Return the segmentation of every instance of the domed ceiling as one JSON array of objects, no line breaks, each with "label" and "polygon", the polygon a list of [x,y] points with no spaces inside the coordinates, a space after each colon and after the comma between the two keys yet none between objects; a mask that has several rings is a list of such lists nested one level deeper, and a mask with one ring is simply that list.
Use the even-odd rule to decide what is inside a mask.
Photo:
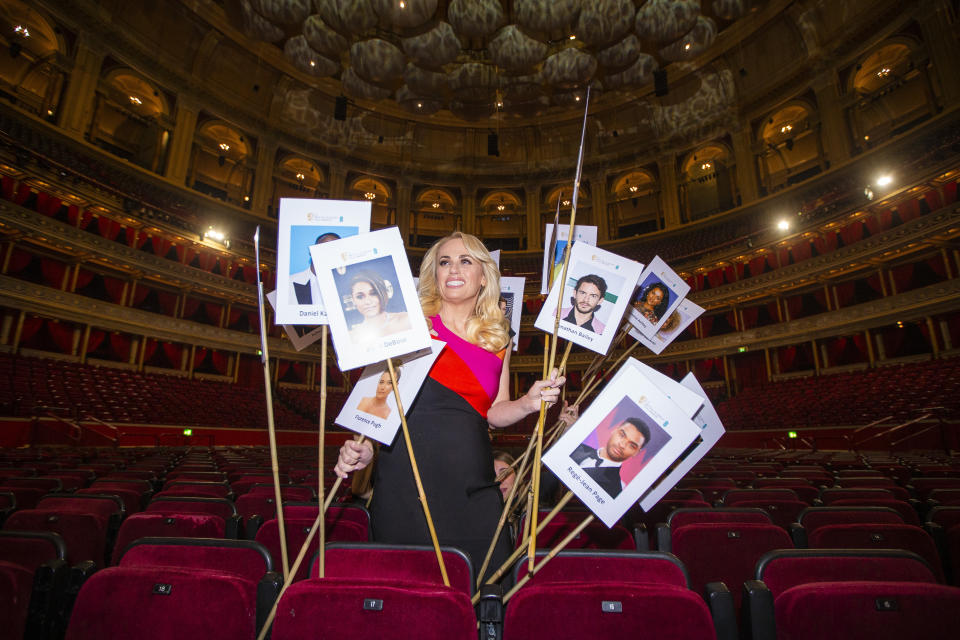
[{"label": "domed ceiling", "polygon": [[426,115],[444,110],[465,121],[477,121],[500,113],[504,117],[526,117],[577,105],[587,85],[597,92],[633,91],[651,83],[655,71],[673,63],[691,60],[713,44],[719,30],[741,17],[757,0],[228,0],[228,13],[250,38],[275,44],[298,70],[317,78],[337,78],[344,96],[371,101],[391,100],[410,113]]}]

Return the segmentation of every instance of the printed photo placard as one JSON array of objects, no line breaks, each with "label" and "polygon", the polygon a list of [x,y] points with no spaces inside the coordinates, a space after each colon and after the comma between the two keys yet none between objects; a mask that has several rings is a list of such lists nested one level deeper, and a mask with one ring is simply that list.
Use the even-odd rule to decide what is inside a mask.
[{"label": "printed photo placard", "polygon": [[430,347],[430,339],[400,233],[396,226],[316,246],[310,248],[328,318],[340,369],[345,371]]},{"label": "printed photo placard", "polygon": [[661,392],[678,405],[686,416],[691,418],[703,407],[703,400],[700,395],[664,374],[632,357],[628,359],[624,366],[628,365],[652,382]]},{"label": "printed photo placard", "polygon": [[605,355],[618,330],[630,296],[643,268],[642,264],[585,243],[577,242],[572,246],[566,281],[556,280],[535,322],[536,327],[549,333],[553,331],[557,306],[559,300],[561,317],[557,336]]},{"label": "printed photo placard", "polygon": [[695,423],[654,384],[644,376],[623,375],[611,381],[563,437],[543,455],[543,463],[599,518],[610,528],[687,448],[700,433]]},{"label": "printed photo placard", "polygon": [[[557,279],[559,278],[562,266],[564,251],[568,243],[569,225],[558,225],[556,237],[552,247],[547,246],[553,236],[553,223],[547,223],[545,231],[545,248],[543,260],[541,294],[547,294],[549,290],[550,275],[551,269]],[[582,243],[595,246],[597,242],[597,226],[574,225],[573,246]]]},{"label": "printed photo placard", "polygon": [[659,330],[689,291],[691,287],[657,255],[644,270],[639,279],[636,292],[632,295],[629,322],[646,336],[651,337]]},{"label": "printed photo placard", "polygon": [[502,310],[510,323],[512,350],[517,352],[523,302],[524,287],[526,278],[520,277],[500,277],[500,289],[501,293],[500,304]]},{"label": "printed photo placard", "polygon": [[276,324],[293,325],[319,325],[328,323],[309,249],[312,246],[368,232],[370,228],[371,206],[370,201],[347,201],[318,199],[280,198],[279,210],[277,261],[277,287]]},{"label": "printed photo placard", "polygon": [[659,354],[672,342],[692,323],[705,311],[702,307],[685,298],[669,316],[652,338],[649,338],[638,330],[635,326],[631,326],[629,334],[654,353]]},{"label": "printed photo placard", "polygon": [[687,449],[639,499],[639,504],[646,513],[702,459],[721,438],[725,430],[717,413],[705,392],[691,372],[681,380],[680,384],[699,395],[703,400],[703,406],[692,419],[700,431],[699,435]]},{"label": "printed photo placard", "polygon": [[[293,346],[297,351],[301,351],[321,338],[323,325],[318,326],[298,325],[282,325],[288,339]],[[266,293],[266,298],[276,313],[276,299],[277,293],[276,290]]]},{"label": "printed photo placard", "polygon": [[[391,444],[401,423],[386,361],[366,366],[334,422],[339,425],[387,445]],[[432,339],[430,349],[415,352],[394,359],[394,369],[398,378],[397,383],[404,411],[408,412],[433,364],[446,343]]]}]

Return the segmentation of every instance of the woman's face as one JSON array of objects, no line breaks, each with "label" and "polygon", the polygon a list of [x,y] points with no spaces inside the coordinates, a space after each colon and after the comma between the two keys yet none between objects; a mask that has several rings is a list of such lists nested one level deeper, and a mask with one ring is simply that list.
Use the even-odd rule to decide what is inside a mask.
[{"label": "woman's face", "polygon": [[439,247],[437,258],[436,276],[438,288],[441,298],[445,301],[457,302],[475,299],[485,282],[481,263],[469,254],[461,238],[452,238]]},{"label": "woman's face", "polygon": [[377,385],[375,394],[378,399],[384,399],[388,396],[392,389],[392,385],[390,379],[389,372],[384,372],[380,377]]},{"label": "woman's face", "polygon": [[352,299],[357,310],[365,319],[374,317],[381,313],[381,301],[375,289],[371,283],[365,281],[361,281],[354,284],[351,290]]},{"label": "woman's face", "polygon": [[663,291],[659,288],[654,288],[647,293],[644,303],[646,307],[653,308],[660,304],[663,299]]}]

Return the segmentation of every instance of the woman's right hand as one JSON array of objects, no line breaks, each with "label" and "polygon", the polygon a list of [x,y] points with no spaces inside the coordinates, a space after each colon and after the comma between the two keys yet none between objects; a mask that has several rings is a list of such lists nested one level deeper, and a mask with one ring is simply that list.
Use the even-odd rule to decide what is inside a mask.
[{"label": "woman's right hand", "polygon": [[365,468],[371,461],[373,457],[373,446],[369,440],[364,440],[362,443],[355,440],[347,440],[341,448],[339,454],[337,463],[334,468],[334,471],[338,477],[345,479],[348,477],[348,473],[354,471]]}]

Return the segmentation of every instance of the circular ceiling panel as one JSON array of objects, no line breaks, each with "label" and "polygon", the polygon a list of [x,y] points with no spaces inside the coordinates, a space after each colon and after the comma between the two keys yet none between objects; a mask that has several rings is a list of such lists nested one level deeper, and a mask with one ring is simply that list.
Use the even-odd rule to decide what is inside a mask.
[{"label": "circular ceiling panel", "polygon": [[243,29],[247,35],[255,39],[262,40],[268,42],[276,42],[282,39],[285,35],[284,31],[256,12],[252,7],[248,0],[241,0],[240,5],[241,12],[243,19]]},{"label": "circular ceiling panel", "polygon": [[636,12],[635,30],[638,36],[643,40],[661,43],[671,42],[679,38],[692,29],[700,13],[700,0],[650,0]]},{"label": "circular ceiling panel", "polygon": [[668,61],[676,61],[692,59],[708,48],[715,40],[717,31],[715,22],[709,17],[699,16],[693,29],[679,40],[659,51],[660,56]]},{"label": "circular ceiling panel", "polygon": [[544,63],[541,72],[541,78],[545,83],[556,87],[571,88],[582,85],[592,78],[597,68],[597,60],[591,55],[573,47],[569,47],[548,57]]},{"label": "circular ceiling panel", "polygon": [[387,98],[391,95],[391,91],[367,82],[358,76],[352,68],[345,71],[341,78],[341,83],[345,94],[356,99],[361,99],[378,100]]},{"label": "circular ceiling panel", "polygon": [[408,63],[404,71],[404,79],[409,90],[416,94],[424,96],[439,98],[445,96],[450,90],[450,77],[444,73],[431,71],[423,69],[412,63]]},{"label": "circular ceiling panel", "polygon": [[492,102],[495,91],[498,85],[498,79],[494,68],[489,65],[478,63],[468,63],[459,67],[454,74],[452,80],[452,87],[458,100],[462,102],[476,102],[483,101]]},{"label": "circular ceiling panel", "polygon": [[531,31],[550,34],[555,32],[570,33],[574,24],[581,5],[581,0],[514,0],[514,10],[517,23],[522,27]]},{"label": "circular ceiling panel", "polygon": [[313,76],[324,77],[336,74],[340,68],[339,64],[327,58],[310,47],[305,37],[301,35],[288,39],[284,47],[284,55],[298,69]]},{"label": "circular ceiling panel", "polygon": [[378,18],[371,5],[370,0],[326,0],[318,3],[318,12],[329,26],[343,34],[360,34],[376,26]]},{"label": "circular ceiling panel", "polygon": [[374,38],[354,43],[350,49],[350,59],[352,67],[360,77],[369,82],[380,86],[393,88],[401,80],[406,64],[406,60],[402,51],[394,45],[382,39]]},{"label": "circular ceiling panel", "polygon": [[303,22],[303,34],[311,48],[331,58],[339,58],[340,54],[346,50],[349,44],[346,39],[327,25],[319,15],[311,15]]},{"label": "circular ceiling panel", "polygon": [[257,12],[275,24],[292,25],[301,23],[311,13],[311,0],[250,0],[253,7]]},{"label": "circular ceiling panel", "polygon": [[547,54],[548,48],[545,44],[526,35],[516,25],[509,25],[501,29],[488,45],[488,50],[494,63],[510,72],[522,72],[530,69],[541,62]]},{"label": "circular ceiling panel", "polygon": [[447,9],[447,18],[457,33],[468,38],[484,38],[491,35],[506,23],[505,13],[499,0],[452,0]]},{"label": "circular ceiling panel", "polygon": [[413,29],[421,26],[431,19],[436,11],[438,4],[437,0],[405,0],[401,2],[394,0],[371,0],[374,7],[380,18],[380,23],[386,28],[396,27],[402,29]]},{"label": "circular ceiling panel", "polygon": [[598,52],[596,55],[598,63],[607,71],[616,71],[629,66],[636,60],[641,51],[641,45],[639,40],[635,35],[631,34],[619,42],[609,47]]},{"label": "circular ceiling panel", "polygon": [[418,95],[405,86],[399,89],[396,94],[396,100],[403,108],[412,113],[424,115],[428,115],[438,111],[444,106],[440,101],[431,99],[427,97]]},{"label": "circular ceiling panel", "polygon": [[402,46],[405,53],[419,66],[434,69],[454,61],[460,53],[461,48],[459,40],[451,25],[445,22],[439,22],[434,28],[420,35],[403,39]]},{"label": "circular ceiling panel", "polygon": [[651,81],[653,72],[658,66],[656,60],[651,56],[645,53],[640,53],[634,63],[628,68],[621,72],[609,75],[603,79],[603,84],[605,88],[610,90],[617,89],[639,87],[647,84]]},{"label": "circular ceiling panel", "polygon": [[593,0],[584,3],[579,15],[574,32],[577,37],[592,47],[606,47],[621,39],[624,35],[630,31],[634,21],[635,11],[632,0]]}]

